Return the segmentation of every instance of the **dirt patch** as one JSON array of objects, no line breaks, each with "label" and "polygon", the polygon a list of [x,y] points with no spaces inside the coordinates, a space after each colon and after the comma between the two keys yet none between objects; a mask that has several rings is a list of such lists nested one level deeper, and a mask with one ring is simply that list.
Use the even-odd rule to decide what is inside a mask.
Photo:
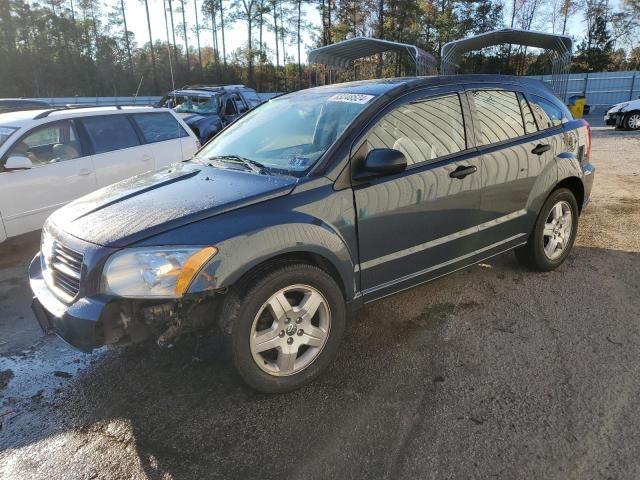
[{"label": "dirt patch", "polygon": [[14,378],[14,372],[10,369],[6,369],[8,370],[4,370],[0,371],[0,390],[2,390],[7,387],[8,384],[10,380]]}]

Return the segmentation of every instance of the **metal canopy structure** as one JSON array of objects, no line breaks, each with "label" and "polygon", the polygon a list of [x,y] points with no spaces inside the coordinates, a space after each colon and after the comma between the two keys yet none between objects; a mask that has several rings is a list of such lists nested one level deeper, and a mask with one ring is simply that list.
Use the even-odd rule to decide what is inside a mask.
[{"label": "metal canopy structure", "polygon": [[505,44],[513,44],[544,49],[551,53],[552,71],[552,86],[557,95],[566,100],[568,77],[572,53],[572,39],[566,36],[534,31],[515,29],[501,29],[472,37],[449,42],[442,47],[441,54],[441,74],[457,74],[459,58],[462,54],[483,48]]},{"label": "metal canopy structure", "polygon": [[393,51],[402,54],[407,54],[415,65],[415,76],[423,76],[434,73],[437,63],[435,57],[414,45],[367,37],[359,36],[309,51],[308,58],[309,64],[323,64],[328,66],[347,69],[353,67],[356,60],[374,56],[380,53]]}]

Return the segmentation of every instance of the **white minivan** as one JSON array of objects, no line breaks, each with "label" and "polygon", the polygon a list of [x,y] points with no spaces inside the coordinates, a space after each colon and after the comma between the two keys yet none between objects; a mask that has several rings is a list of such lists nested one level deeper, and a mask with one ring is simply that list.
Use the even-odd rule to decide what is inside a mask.
[{"label": "white minivan", "polygon": [[169,109],[149,107],[126,107],[58,108],[31,110],[0,114],[0,242],[12,237],[40,229],[48,216],[59,207],[94,190],[140,173],[191,158],[200,146],[199,141],[190,128]]}]

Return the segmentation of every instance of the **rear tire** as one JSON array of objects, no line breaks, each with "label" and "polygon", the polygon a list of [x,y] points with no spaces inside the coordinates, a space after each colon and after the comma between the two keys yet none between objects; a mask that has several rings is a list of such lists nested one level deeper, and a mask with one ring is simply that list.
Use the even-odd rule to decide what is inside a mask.
[{"label": "rear tire", "polygon": [[533,230],[526,245],[516,249],[515,253],[519,262],[530,269],[540,271],[550,271],[562,264],[570,253],[576,237],[579,211],[575,197],[569,189],[559,188],[551,193],[541,209]]},{"label": "rear tire", "polygon": [[332,277],[318,267],[306,264],[295,264],[279,268],[259,279],[257,275],[229,293],[221,313],[225,326],[223,333],[226,350],[238,374],[251,388],[266,393],[280,393],[297,389],[315,379],[333,360],[344,335],[346,324],[346,305],[341,290]]}]

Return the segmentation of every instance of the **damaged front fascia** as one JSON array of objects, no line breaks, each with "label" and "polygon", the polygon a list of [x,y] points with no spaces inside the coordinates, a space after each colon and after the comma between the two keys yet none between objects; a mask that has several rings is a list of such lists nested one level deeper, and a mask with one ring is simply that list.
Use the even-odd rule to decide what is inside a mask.
[{"label": "damaged front fascia", "polygon": [[179,336],[187,332],[204,328],[208,325],[215,325],[215,315],[219,298],[226,290],[222,289],[199,293],[187,294],[179,300],[142,302],[138,299],[134,300],[121,299],[110,304],[108,313],[100,321],[95,341],[96,345],[124,345],[143,342],[150,339],[154,340],[159,346],[169,348],[175,343]]}]

